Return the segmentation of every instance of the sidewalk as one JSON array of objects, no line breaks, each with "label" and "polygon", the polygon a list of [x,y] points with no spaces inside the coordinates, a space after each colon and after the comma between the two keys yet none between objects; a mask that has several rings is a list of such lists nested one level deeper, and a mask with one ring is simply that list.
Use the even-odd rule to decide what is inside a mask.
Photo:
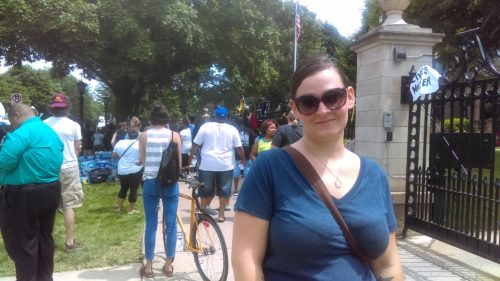
[{"label": "sidewalk", "polygon": [[[490,280],[500,280],[500,264],[482,258],[415,232],[410,231],[407,239],[398,241],[399,251],[405,275],[405,280],[414,281],[438,281],[479,280],[483,281]],[[139,273],[140,263],[123,266],[91,269],[84,270],[54,273],[54,281],[135,281],[141,280]],[[202,280],[196,269],[192,254],[188,252],[177,252],[174,264],[174,277],[166,278],[161,271],[164,256],[163,244],[161,238],[161,231],[158,230],[155,261],[153,266],[155,277],[147,280],[178,280],[195,281]],[[234,211],[226,211],[226,221],[220,225],[224,234],[230,257],[232,245],[232,232]],[[179,212],[185,224],[189,222],[189,208],[188,201],[181,198],[179,202]],[[0,281],[15,281],[14,277],[0,278]],[[230,266],[229,274],[227,280],[232,281],[234,277]],[[211,207],[218,208],[218,200],[214,200]],[[180,192],[189,193],[188,189],[182,186]],[[231,197],[231,206],[233,206],[237,197]],[[189,227],[185,225],[187,231]]]}]

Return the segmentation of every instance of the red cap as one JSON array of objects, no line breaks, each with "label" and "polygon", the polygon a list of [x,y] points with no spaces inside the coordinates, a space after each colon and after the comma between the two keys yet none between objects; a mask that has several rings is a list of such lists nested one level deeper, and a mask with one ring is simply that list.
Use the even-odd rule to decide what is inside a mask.
[{"label": "red cap", "polygon": [[53,94],[50,106],[50,108],[63,108],[68,106],[67,97],[63,94],[65,93],[58,93],[54,95]]}]

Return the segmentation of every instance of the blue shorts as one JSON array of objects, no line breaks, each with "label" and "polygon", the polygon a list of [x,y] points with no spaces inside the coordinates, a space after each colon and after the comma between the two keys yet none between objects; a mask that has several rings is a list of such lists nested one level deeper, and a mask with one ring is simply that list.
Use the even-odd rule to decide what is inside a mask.
[{"label": "blue shorts", "polygon": [[[233,172],[233,177],[239,177],[241,174],[241,170],[239,167],[239,161],[236,161],[235,166]],[[251,160],[247,160],[245,166],[243,170],[243,177],[245,177],[248,173],[250,170],[252,162]]]},{"label": "blue shorts", "polygon": [[202,198],[206,198],[214,196],[214,187],[215,189],[214,180],[217,188],[217,196],[225,198],[230,198],[231,194],[232,178],[233,170],[223,171],[205,171],[200,169],[198,172],[198,180],[204,184],[204,186],[198,189],[198,195]]}]

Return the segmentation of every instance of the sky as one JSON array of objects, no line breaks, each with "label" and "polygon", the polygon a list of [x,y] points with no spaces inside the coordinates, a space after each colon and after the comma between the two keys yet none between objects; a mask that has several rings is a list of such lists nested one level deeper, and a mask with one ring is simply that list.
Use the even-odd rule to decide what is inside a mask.
[{"label": "sky", "polygon": [[[317,18],[323,21],[326,21],[335,26],[341,35],[347,37],[353,34],[361,27],[362,11],[364,4],[364,0],[299,0],[299,4],[308,8],[312,12],[316,14]],[[95,80],[91,81],[85,79],[78,73],[82,70],[71,72],[77,79],[81,79],[93,88],[95,87]],[[32,64],[34,68],[50,68],[52,64],[43,61]],[[7,71],[7,70],[0,61],[0,73]]]},{"label": "sky", "polygon": [[353,34],[361,27],[362,13],[364,6],[364,0],[299,0],[299,4],[306,7],[311,11],[315,13],[320,20],[329,22],[331,24],[336,27],[340,34],[347,37]]}]

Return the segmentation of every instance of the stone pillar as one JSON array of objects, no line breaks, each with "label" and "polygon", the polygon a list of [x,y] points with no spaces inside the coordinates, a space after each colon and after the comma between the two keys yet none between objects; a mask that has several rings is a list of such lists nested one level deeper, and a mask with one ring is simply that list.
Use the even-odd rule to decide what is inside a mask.
[{"label": "stone pillar", "polygon": [[[401,104],[401,76],[407,76],[412,66],[417,70],[424,64],[432,66],[433,52],[433,47],[442,41],[443,34],[433,33],[430,28],[424,28],[404,22],[401,17],[403,11],[409,4],[410,0],[379,0],[387,15],[386,21],[380,26],[366,33],[351,45],[351,49],[357,53],[357,64],[355,150],[357,154],[366,156],[377,161],[386,170],[395,205],[404,204],[404,197],[406,177],[406,166],[409,104]],[[401,226],[402,212],[397,211]]]}]

